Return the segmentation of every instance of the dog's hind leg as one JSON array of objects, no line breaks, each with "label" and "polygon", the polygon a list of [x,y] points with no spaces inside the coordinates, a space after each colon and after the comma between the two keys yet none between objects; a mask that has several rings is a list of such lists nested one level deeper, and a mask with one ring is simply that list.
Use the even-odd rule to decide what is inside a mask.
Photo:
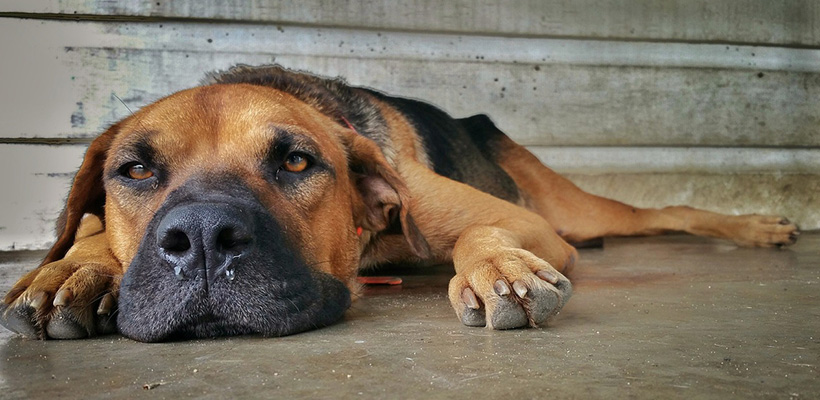
[{"label": "dog's hind leg", "polygon": [[545,166],[529,151],[505,137],[499,144],[501,148],[498,163],[513,179],[523,193],[528,207],[542,216],[553,225],[562,237],[571,242],[579,242],[607,236],[628,236],[651,235],[674,231],[682,231],[697,235],[729,239],[742,246],[761,247],[785,246],[795,243],[799,233],[798,227],[785,218],[776,216],[748,215],[730,216],[684,206],[675,206],[657,209],[642,209],[585,192],[566,179]]}]

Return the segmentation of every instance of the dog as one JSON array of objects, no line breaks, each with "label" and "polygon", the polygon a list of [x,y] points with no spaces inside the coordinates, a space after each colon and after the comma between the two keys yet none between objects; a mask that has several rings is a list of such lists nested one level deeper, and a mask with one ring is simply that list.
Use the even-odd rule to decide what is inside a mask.
[{"label": "dog", "polygon": [[675,231],[728,239],[742,246],[775,247],[796,243],[799,227],[782,217],[753,215],[728,216],[682,206],[645,210],[583,192],[500,131],[485,114],[457,120],[430,104],[348,85],[342,79],[321,77],[275,66],[240,66],[207,75],[202,86],[178,92],[149,105],[110,127],[91,143],[75,177],[57,227],[57,239],[40,266],[21,278],[3,299],[1,323],[10,330],[34,338],[81,338],[119,331],[123,336],[146,342],[246,334],[281,336],[325,326],[340,320],[360,288],[356,278],[359,270],[382,263],[453,263],[455,270],[447,294],[458,319],[465,325],[502,329],[542,326],[566,304],[573,291],[567,276],[579,257],[573,244],[607,236],[652,235]]}]

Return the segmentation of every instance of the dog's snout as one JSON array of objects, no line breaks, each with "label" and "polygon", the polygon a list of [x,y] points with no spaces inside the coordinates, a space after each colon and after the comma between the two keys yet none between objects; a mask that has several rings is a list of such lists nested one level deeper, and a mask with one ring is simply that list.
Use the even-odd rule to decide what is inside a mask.
[{"label": "dog's snout", "polygon": [[244,255],[251,249],[253,242],[253,220],[240,209],[227,204],[196,203],[177,206],[169,211],[162,219],[157,227],[156,244],[157,251],[161,257],[169,263],[176,277],[181,280],[203,277],[210,283],[223,276],[231,282],[235,277],[236,260]]}]

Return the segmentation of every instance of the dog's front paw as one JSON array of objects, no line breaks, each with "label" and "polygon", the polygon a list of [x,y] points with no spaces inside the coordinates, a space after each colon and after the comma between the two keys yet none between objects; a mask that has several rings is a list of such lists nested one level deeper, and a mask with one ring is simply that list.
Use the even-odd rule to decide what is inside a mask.
[{"label": "dog's front paw", "polygon": [[571,296],[572,287],[568,279],[549,264],[528,251],[514,248],[500,248],[485,255],[473,257],[469,266],[459,266],[457,275],[451,279],[449,287],[449,298],[458,316],[466,326],[485,326],[495,329],[509,329],[529,326],[535,327],[543,323],[550,317],[558,313]]},{"label": "dog's front paw", "polygon": [[96,263],[80,263],[68,260],[60,260],[42,266],[26,275],[15,284],[0,305],[0,323],[10,330],[30,338],[74,339],[115,332],[116,328],[114,316],[121,273],[117,267]]}]

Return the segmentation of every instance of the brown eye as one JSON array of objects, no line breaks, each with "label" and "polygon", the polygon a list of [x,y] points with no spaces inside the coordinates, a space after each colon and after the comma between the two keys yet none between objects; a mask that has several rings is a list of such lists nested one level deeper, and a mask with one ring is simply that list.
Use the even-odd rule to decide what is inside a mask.
[{"label": "brown eye", "polygon": [[304,171],[308,167],[309,163],[307,157],[301,154],[297,153],[291,153],[287,158],[284,163],[283,168],[288,171],[296,173]]},{"label": "brown eye", "polygon": [[127,169],[127,175],[132,179],[138,180],[142,180],[150,178],[155,174],[151,171],[142,164],[134,164]]}]

